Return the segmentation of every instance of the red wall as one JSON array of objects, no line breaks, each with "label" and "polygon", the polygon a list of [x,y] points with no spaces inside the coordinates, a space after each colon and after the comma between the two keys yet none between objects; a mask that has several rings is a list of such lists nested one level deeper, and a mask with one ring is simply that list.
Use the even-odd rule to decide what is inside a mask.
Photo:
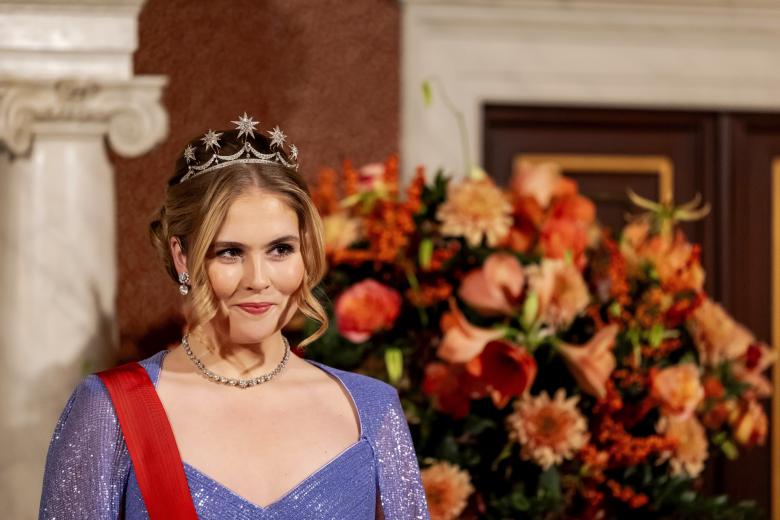
[{"label": "red wall", "polygon": [[310,179],[320,166],[338,166],[342,157],[349,157],[356,164],[382,159],[399,148],[399,5],[393,0],[336,1],[332,0],[200,0],[147,0],[139,19],[139,46],[135,56],[135,74],[165,75],[169,82],[162,101],[170,116],[170,130],[166,141],[136,160],[112,156],[117,175],[119,278],[119,323],[124,353],[131,354],[140,341],[147,342],[142,351],[157,347],[154,329],[170,329],[170,318],[177,316],[180,297],[173,282],[165,275],[148,240],[147,225],[163,200],[165,182],[172,175],[174,162],[188,140],[210,129],[226,128],[245,110],[267,129],[278,124],[300,151],[301,169]]}]

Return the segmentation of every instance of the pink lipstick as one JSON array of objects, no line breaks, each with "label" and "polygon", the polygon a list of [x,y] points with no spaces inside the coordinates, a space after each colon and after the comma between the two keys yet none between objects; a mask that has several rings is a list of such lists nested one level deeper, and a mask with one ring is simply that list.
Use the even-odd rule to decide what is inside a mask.
[{"label": "pink lipstick", "polygon": [[250,314],[259,315],[264,313],[271,308],[273,304],[267,303],[260,304],[242,304],[238,305],[241,309]]}]

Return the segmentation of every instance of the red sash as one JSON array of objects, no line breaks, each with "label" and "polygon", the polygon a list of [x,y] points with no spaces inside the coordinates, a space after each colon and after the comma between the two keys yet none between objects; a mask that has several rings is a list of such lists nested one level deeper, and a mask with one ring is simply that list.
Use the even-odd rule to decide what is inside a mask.
[{"label": "red sash", "polygon": [[133,362],[98,373],[109,393],[121,427],[142,496],[151,520],[190,520],[198,518],[192,500],[180,455],[165,411],[154,387],[145,369],[139,363]]}]

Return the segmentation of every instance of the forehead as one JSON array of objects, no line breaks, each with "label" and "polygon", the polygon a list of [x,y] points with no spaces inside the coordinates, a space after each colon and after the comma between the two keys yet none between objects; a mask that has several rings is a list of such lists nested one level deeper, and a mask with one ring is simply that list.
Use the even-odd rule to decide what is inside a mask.
[{"label": "forehead", "polygon": [[255,242],[264,242],[275,238],[281,235],[291,235],[298,236],[298,220],[297,215],[284,199],[276,195],[254,188],[235,199],[230,205],[224,221],[217,234],[216,240],[230,240],[248,243]]}]

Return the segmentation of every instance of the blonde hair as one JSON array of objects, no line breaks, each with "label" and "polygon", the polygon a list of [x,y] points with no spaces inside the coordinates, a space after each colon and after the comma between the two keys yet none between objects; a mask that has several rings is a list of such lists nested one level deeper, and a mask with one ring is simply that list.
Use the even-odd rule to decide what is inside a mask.
[{"label": "blonde hair", "polygon": [[[166,191],[165,203],[160,210],[159,217],[150,224],[150,237],[169,275],[178,284],[178,277],[170,247],[170,238],[177,237],[187,258],[191,287],[191,299],[187,314],[188,324],[194,328],[213,319],[217,312],[217,304],[206,273],[206,256],[234,200],[252,188],[257,188],[286,202],[298,217],[301,253],[304,265],[304,279],[299,290],[295,293],[294,300],[304,315],[320,323],[319,328],[298,344],[301,349],[326,333],[329,324],[327,313],[312,291],[325,275],[327,267],[324,244],[324,232],[322,220],[312,201],[305,180],[297,171],[277,164],[235,163],[215,171],[191,178],[181,183],[177,182],[186,166],[180,159],[177,175],[172,178]],[[230,153],[229,147],[224,146],[220,153]]]}]

